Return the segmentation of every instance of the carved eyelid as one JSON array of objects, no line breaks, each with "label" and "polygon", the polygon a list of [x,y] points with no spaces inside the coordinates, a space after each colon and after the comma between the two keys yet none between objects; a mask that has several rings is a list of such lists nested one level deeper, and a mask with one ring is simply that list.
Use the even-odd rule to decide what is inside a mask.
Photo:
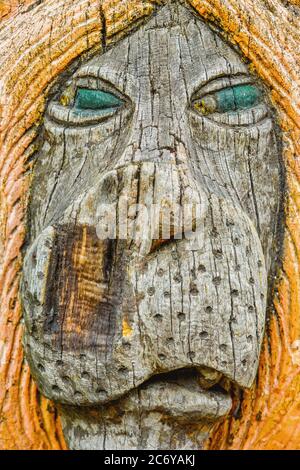
[{"label": "carved eyelid", "polygon": [[128,96],[122,91],[116,85],[110,81],[100,76],[96,77],[89,75],[83,75],[81,76],[75,77],[75,81],[74,85],[78,88],[83,87],[98,90],[102,90],[106,92],[111,93],[117,96],[121,100],[125,102],[130,100]]},{"label": "carved eyelid", "polygon": [[113,92],[121,93],[126,97],[127,94],[128,82],[130,82],[130,87],[135,91],[139,90],[136,85],[136,77],[133,76],[126,71],[126,81],[124,81],[124,74],[120,73],[120,65],[117,63],[113,63],[111,64],[105,64],[100,66],[98,65],[92,64],[85,66],[78,70],[76,72],[72,78],[73,81],[85,80],[88,79],[96,81],[98,80],[101,83]]},{"label": "carved eyelid", "polygon": [[[96,124],[104,122],[117,114],[119,110],[123,109],[126,104],[130,103],[130,99],[116,88],[112,83],[99,77],[81,74],[80,76],[75,76],[67,82],[64,90],[61,94],[58,102],[57,100],[53,101],[48,105],[47,114],[49,117],[60,124],[64,124],[76,126],[84,126]],[[115,95],[122,103],[120,106],[116,107],[108,108],[104,110],[80,110],[75,108],[75,102],[77,91],[83,88],[101,91]],[[68,104],[62,104],[63,100],[62,97],[66,97],[68,92],[71,96],[70,100],[66,100]]]},{"label": "carved eyelid", "polygon": [[264,93],[257,84],[253,77],[246,74],[238,74],[236,75],[224,75],[220,77],[214,78],[196,90],[192,96],[191,101],[191,105],[192,109],[196,114],[204,116],[208,119],[220,125],[233,126],[249,126],[257,124],[267,116],[268,109],[264,100]]},{"label": "carved eyelid", "polygon": [[131,102],[130,98],[113,83],[110,81],[100,76],[90,75],[85,74],[81,73],[80,75],[76,75],[66,83],[66,85],[60,95],[60,98],[70,92],[73,96],[72,102],[73,102],[76,94],[76,90],[80,88],[85,88],[93,90],[99,90],[113,94],[118,98],[126,103]]},{"label": "carved eyelid", "polygon": [[253,108],[240,110],[233,113],[214,113],[206,117],[212,122],[212,121],[216,124],[223,127],[231,127],[248,128],[252,126],[256,126],[263,123],[268,116],[267,112],[267,108],[265,103],[260,103]]},{"label": "carved eyelid", "polygon": [[94,111],[90,113],[82,112],[76,112],[73,108],[67,107],[61,105],[57,102],[53,102],[48,106],[47,115],[56,122],[61,125],[67,124],[65,125],[83,126],[96,124],[105,121],[116,114],[118,110],[113,110],[102,112],[101,111],[97,112]]},{"label": "carved eyelid", "polygon": [[211,79],[203,85],[201,85],[192,93],[191,102],[201,98],[206,95],[216,92],[228,87],[232,87],[238,85],[255,85],[255,80],[252,76],[244,74],[238,74],[234,75],[224,75],[217,77]]}]

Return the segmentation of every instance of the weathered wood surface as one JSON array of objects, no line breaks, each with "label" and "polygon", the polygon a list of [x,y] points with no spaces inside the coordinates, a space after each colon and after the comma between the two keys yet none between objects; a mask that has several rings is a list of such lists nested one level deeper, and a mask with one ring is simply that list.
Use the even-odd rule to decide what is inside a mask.
[{"label": "weathered wood surface", "polygon": [[[294,421],[298,416],[296,395],[298,388],[299,363],[296,359],[295,342],[298,338],[299,313],[297,264],[291,249],[295,246],[290,236],[296,236],[297,220],[296,163],[295,157],[298,133],[297,82],[292,75],[299,76],[296,61],[299,36],[296,27],[297,6],[285,8],[278,2],[271,12],[264,4],[255,3],[255,8],[249,4],[230,2],[224,4],[200,2],[198,8],[201,14],[211,19],[218,18],[223,30],[229,34],[229,38],[239,44],[244,54],[249,57],[261,76],[272,89],[271,97],[277,106],[284,139],[286,168],[289,188],[287,227],[285,241],[284,276],[278,286],[278,294],[275,298],[276,315],[270,314],[266,338],[269,342],[269,349],[264,346],[257,386],[245,394],[241,411],[225,422],[226,433],[216,434],[215,446],[252,447],[296,447],[300,443]],[[46,434],[38,430],[38,425],[27,405],[28,401],[19,402],[17,388],[11,387],[3,402],[4,416],[2,423],[4,447],[56,447],[53,425],[47,426]],[[4,388],[9,387],[9,377],[14,377],[15,384],[19,384],[20,348],[20,335],[12,335],[15,324],[19,331],[19,307],[12,300],[16,294],[19,266],[16,261],[8,268],[15,255],[10,259],[7,248],[4,259],[4,275],[16,280],[15,289],[7,282],[9,290],[4,291],[2,307],[3,326],[12,317],[14,323],[8,322],[2,333],[7,345],[11,340],[16,360],[10,360],[10,350],[6,348],[7,359],[2,363],[13,367],[3,369]],[[88,10],[91,20],[88,24],[81,16],[84,30],[91,32],[89,41],[78,41],[73,51],[65,37],[65,28],[70,28],[77,37],[71,18],[66,22],[56,19],[57,29],[51,29],[51,41],[55,42],[53,33],[65,38],[63,46],[69,53],[66,60],[61,49],[56,50],[56,57],[62,59],[55,62],[51,71],[53,78],[65,67],[70,59],[98,42],[95,34],[99,33],[101,16],[96,6]],[[12,136],[19,139],[35,120],[43,109],[41,93],[36,85],[32,89],[32,102],[36,108],[22,117],[22,106],[20,112],[21,125],[17,127],[18,115],[11,121],[15,104],[19,108],[25,88],[11,95],[13,99],[11,106],[6,108],[3,121],[6,139],[3,147],[12,162],[13,155],[10,151],[14,141]],[[114,16],[111,12],[112,2],[104,2],[102,12],[106,18],[106,31],[108,44],[114,34],[132,21],[130,12],[136,8],[137,18],[151,11],[153,5],[131,2],[131,10],[124,12],[115,4]],[[18,231],[12,231],[19,221],[13,213],[3,237],[4,244],[10,242],[16,253],[22,241],[21,224]],[[257,25],[257,10],[260,14],[260,31],[269,31],[272,39],[267,50],[259,48],[259,33],[255,30],[254,21],[249,23],[248,18],[255,18]],[[24,134],[22,145],[16,148],[20,156],[17,167],[22,171],[24,156],[24,147],[30,143],[34,134],[34,128],[32,134]],[[26,434],[21,437],[24,426],[16,414],[13,421],[10,410],[14,403],[20,403],[25,417]],[[10,170],[9,159],[2,173],[4,177],[10,172],[11,176],[7,181],[7,188],[13,188],[11,181],[15,178],[22,184],[19,173]],[[41,90],[50,82],[51,74],[38,82]],[[6,97],[13,89],[13,80],[6,81]],[[234,16],[226,14],[229,4],[232,9],[236,8],[240,15]],[[23,201],[13,205],[22,216]],[[42,5],[30,15],[43,16]],[[10,436],[8,430],[12,423],[17,424],[15,432]],[[7,211],[12,199],[6,199],[2,210]],[[45,65],[52,58],[47,47]],[[22,376],[28,378],[26,366],[22,369]],[[10,308],[15,308],[15,314],[6,307],[10,299]],[[30,91],[26,88],[26,103],[30,97]],[[277,16],[277,29],[271,27]],[[28,56],[24,53],[23,59],[26,67]],[[278,365],[269,374],[270,368],[273,363]],[[18,198],[17,192],[7,192],[13,195]],[[7,34],[7,25],[1,34]],[[42,416],[48,418],[42,407]],[[282,55],[283,50],[289,51],[289,54]],[[9,68],[10,54],[6,63]],[[268,435],[270,425],[273,433]],[[35,392],[33,386],[32,393],[33,401]],[[37,94],[41,97],[41,101],[36,99]],[[32,31],[29,37],[35,37]],[[5,222],[5,211],[2,217]],[[273,62],[275,56],[278,62]],[[277,325],[283,325],[279,330]],[[282,27],[278,29],[278,22]]]},{"label": "weathered wood surface", "polygon": [[18,11],[23,11],[24,7],[28,8],[29,7],[37,3],[36,0],[1,0],[0,5],[0,20],[4,21],[5,20],[18,13]]},{"label": "weathered wood surface", "polygon": [[[265,321],[268,273],[273,274],[270,263],[277,260],[276,245],[283,180],[280,185],[280,162],[271,110],[264,98],[252,107],[234,112],[212,113],[205,117],[193,105],[193,97],[253,81],[247,67],[237,54],[186,7],[174,3],[164,7],[144,27],[82,66],[61,85],[47,107],[40,151],[35,158],[27,224],[28,232],[22,287],[26,331],[25,348],[31,368],[43,394],[56,401],[73,405],[101,405],[119,399],[132,390],[140,396],[133,404],[118,400],[114,406],[125,415],[122,427],[112,421],[108,439],[108,418],[102,418],[104,428],[93,445],[99,448],[129,448],[169,448],[198,448],[201,444],[196,432],[193,443],[188,425],[212,418],[207,393],[196,387],[193,393],[162,379],[164,386],[146,385],[145,398],[138,388],[151,377],[177,369],[194,368],[201,379],[203,367],[217,372],[218,381],[226,377],[234,386],[251,387],[256,374]],[[198,246],[191,249],[187,240],[166,241],[153,251],[150,232],[140,246],[136,239],[102,241],[97,238],[97,207],[111,201],[118,205],[123,195],[132,204],[167,206],[191,204],[199,206]],[[79,114],[72,115],[74,104],[65,105],[58,102],[66,87],[108,87],[107,83],[125,98],[124,107],[103,121],[99,118],[91,125]],[[72,448],[89,447],[88,427],[69,422],[64,431]],[[217,417],[229,411],[230,399],[217,392],[211,392]],[[160,430],[161,436],[152,442],[148,432],[167,419],[170,432]],[[126,422],[137,428],[128,442]],[[189,408],[203,397],[208,401],[205,415],[205,405]],[[160,395],[163,388],[168,395],[169,406]],[[137,221],[145,235],[148,224]],[[165,441],[164,433],[174,436],[172,443]],[[197,384],[190,369],[190,384]],[[172,419],[177,430],[177,439],[172,431]],[[151,413],[155,415],[155,421],[150,425]],[[184,230],[170,227],[173,233]],[[124,323],[131,332],[124,333]]]}]

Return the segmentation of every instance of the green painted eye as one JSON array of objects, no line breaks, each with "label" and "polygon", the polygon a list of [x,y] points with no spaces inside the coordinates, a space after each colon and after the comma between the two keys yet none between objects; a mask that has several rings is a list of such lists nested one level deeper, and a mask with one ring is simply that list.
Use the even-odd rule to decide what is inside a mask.
[{"label": "green painted eye", "polygon": [[259,89],[255,86],[251,85],[240,85],[230,88],[226,88],[216,93],[217,109],[221,112],[235,111],[241,109],[245,109],[250,108],[254,106],[259,102],[261,97],[261,93]]},{"label": "green painted eye", "polygon": [[223,113],[236,111],[250,108],[257,105],[261,101],[262,97],[261,91],[254,85],[245,84],[247,85],[239,85],[222,89],[212,94],[206,96],[201,99],[196,101],[194,105],[196,109],[205,115],[213,113]]},{"label": "green painted eye", "polygon": [[120,107],[123,103],[123,101],[113,94],[109,92],[102,90],[98,90],[83,88],[78,88],[75,99],[75,103],[74,105],[77,110],[107,110],[112,108],[116,108]]}]

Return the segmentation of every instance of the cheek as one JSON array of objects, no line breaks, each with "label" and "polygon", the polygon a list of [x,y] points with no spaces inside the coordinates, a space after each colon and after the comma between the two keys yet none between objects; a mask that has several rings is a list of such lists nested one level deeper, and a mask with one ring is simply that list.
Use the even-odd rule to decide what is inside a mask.
[{"label": "cheek", "polygon": [[[23,300],[27,330],[37,336],[44,339],[49,338],[52,348],[63,351],[76,351],[79,347],[85,350],[89,350],[96,346],[99,359],[108,354],[116,330],[118,302],[123,270],[119,251],[114,240],[98,240],[95,228],[81,225],[74,226],[70,224],[47,228],[34,244],[27,255],[24,264]],[[118,270],[118,275],[112,270]]]},{"label": "cheek", "polygon": [[139,303],[140,327],[151,339],[152,347],[160,361],[160,366],[170,370],[174,364],[174,358],[189,361],[194,365],[205,365],[221,372],[243,386],[250,386],[256,373],[265,320],[267,285],[267,278],[261,246],[256,232],[250,220],[240,211],[231,206],[224,200],[212,197],[211,205],[212,217],[205,218],[201,242],[202,247],[194,251],[190,250],[184,241],[177,243],[173,250],[168,247],[163,248],[148,262],[144,271],[138,270],[133,274],[132,282],[135,286],[136,297],[141,299]]},{"label": "cheek", "polygon": [[273,122],[268,118],[264,119],[255,125],[241,127],[219,125],[209,120],[192,115],[190,121],[195,151],[195,167],[206,183],[209,192],[228,198],[233,201],[248,215],[257,229],[266,258],[267,267],[269,267],[271,260],[270,252],[276,232],[276,227],[281,200],[281,184],[280,169],[281,165],[276,135],[275,135]]},{"label": "cheek", "polygon": [[[124,143],[129,115],[122,115],[105,123],[90,127],[82,128],[74,127],[66,128],[58,125],[49,120],[45,121],[45,142],[38,154],[31,188],[30,221],[34,237],[38,235],[44,227],[56,221],[67,207],[72,204],[79,194],[83,193],[96,184],[103,172],[114,167],[124,150]],[[124,131],[121,136],[120,127]]]}]

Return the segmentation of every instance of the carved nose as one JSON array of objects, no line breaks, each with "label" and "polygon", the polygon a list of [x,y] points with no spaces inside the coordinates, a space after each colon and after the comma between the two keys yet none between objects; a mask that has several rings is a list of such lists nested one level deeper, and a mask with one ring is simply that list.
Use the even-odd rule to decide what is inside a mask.
[{"label": "carved nose", "polygon": [[198,221],[203,218],[208,206],[207,197],[201,186],[192,176],[187,164],[183,146],[178,147],[175,155],[169,151],[169,160],[156,162],[145,161],[118,167],[104,175],[97,185],[89,191],[84,201],[80,201],[80,212],[77,222],[84,224],[91,220],[96,222],[96,228],[99,238],[125,239],[144,254],[150,252],[153,247],[153,240],[157,240],[159,245],[161,241],[177,238],[181,238],[195,230]]}]

